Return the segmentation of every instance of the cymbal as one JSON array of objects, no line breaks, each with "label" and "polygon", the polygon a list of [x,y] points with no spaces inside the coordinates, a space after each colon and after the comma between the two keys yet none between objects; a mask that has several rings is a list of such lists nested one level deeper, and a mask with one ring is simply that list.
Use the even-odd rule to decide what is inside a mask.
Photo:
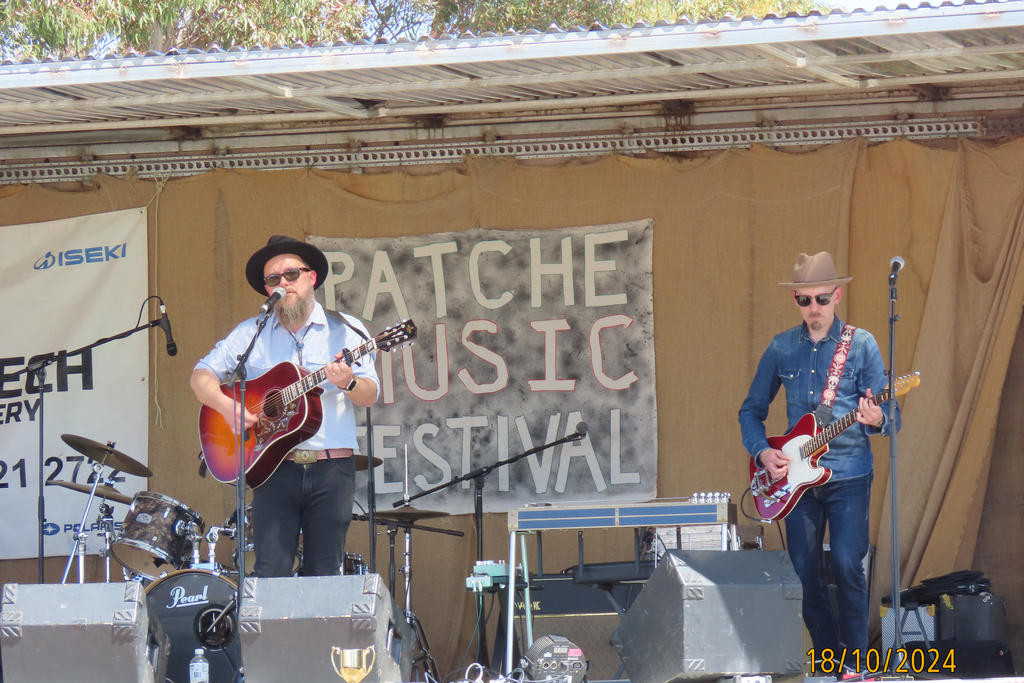
[{"label": "cymbal", "polygon": [[442,511],[428,510],[424,510],[408,507],[402,507],[393,509],[377,510],[374,515],[379,519],[404,522],[413,522],[419,520],[437,517],[447,516],[448,513]]},{"label": "cymbal", "polygon": [[130,457],[114,449],[112,445],[102,444],[87,438],[71,434],[62,434],[61,439],[68,445],[91,460],[129,474],[145,477],[152,477],[152,472],[149,468]]},{"label": "cymbal", "polygon": [[[101,484],[96,487],[96,496],[109,500],[121,503],[131,504],[132,498],[121,493],[116,488]],[[89,484],[83,484],[59,480],[53,480],[46,483],[47,486],[54,485],[88,494],[93,487]]]},{"label": "cymbal", "polygon": [[[366,455],[356,453],[352,456],[355,467],[355,470],[359,471],[368,469],[368,464],[370,460],[370,457]],[[376,467],[382,464],[383,460],[377,457],[373,457],[373,466]]]}]

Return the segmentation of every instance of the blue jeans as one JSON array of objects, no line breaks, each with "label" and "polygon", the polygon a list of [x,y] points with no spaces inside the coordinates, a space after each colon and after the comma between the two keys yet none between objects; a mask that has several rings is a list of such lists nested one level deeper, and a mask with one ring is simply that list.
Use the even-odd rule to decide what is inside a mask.
[{"label": "blue jeans", "polygon": [[[835,650],[860,648],[863,656],[868,644],[868,589],[862,561],[869,551],[869,504],[872,475],[833,482],[808,490],[785,520],[789,555],[803,588],[803,618],[817,652],[827,647]],[[838,614],[833,614],[824,577],[823,546],[826,524],[829,528],[832,570],[836,580]]]},{"label": "blue jeans", "polygon": [[304,465],[285,460],[264,484],[254,490],[253,501],[255,559],[254,574],[260,577],[292,576],[300,530],[303,537],[303,575],[336,575],[340,573],[345,540],[352,513],[355,469],[352,458],[336,458]]}]

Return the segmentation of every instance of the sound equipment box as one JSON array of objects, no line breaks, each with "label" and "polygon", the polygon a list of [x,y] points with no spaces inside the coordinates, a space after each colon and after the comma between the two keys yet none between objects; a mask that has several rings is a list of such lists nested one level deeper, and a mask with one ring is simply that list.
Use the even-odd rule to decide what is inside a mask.
[{"label": "sound equipment box", "polygon": [[632,605],[623,616],[619,633],[624,663],[632,683],[669,683],[673,681],[716,678],[754,674],[792,674],[801,673],[804,659],[801,585],[785,552],[675,550],[667,552]]},{"label": "sound equipment box", "polygon": [[521,667],[533,681],[556,680],[566,683],[583,683],[587,675],[587,662],[582,650],[578,645],[563,636],[554,634],[542,636],[534,640],[521,661]]},{"label": "sound equipment box", "polygon": [[[913,641],[905,643],[910,663],[903,668],[910,670],[915,666],[919,669],[931,670],[956,679],[1013,677],[1015,672],[1010,650],[1006,643],[992,640],[964,641],[948,639],[928,642],[927,646],[923,641]],[[916,650],[921,650],[920,656],[912,653]]]},{"label": "sound equipment box", "polygon": [[[535,642],[548,635],[561,635],[579,647],[588,663],[587,678],[591,681],[616,679],[623,666],[617,650],[610,642],[620,623],[620,617],[603,589],[574,583],[572,575],[558,574],[530,576],[533,637]],[[627,608],[643,587],[643,583],[624,583],[613,586],[613,596],[622,607]],[[516,609],[516,631],[521,637],[525,632],[523,606],[520,602]]]},{"label": "sound equipment box", "polygon": [[896,619],[896,612],[890,607],[884,606],[880,607],[883,653],[895,649],[897,621],[900,629],[901,642],[905,644],[911,641],[926,641],[933,642],[936,638],[936,621],[934,605],[917,605],[911,602],[911,606],[901,605],[899,620]]},{"label": "sound equipment box", "polygon": [[159,643],[150,638],[150,623],[145,596],[139,582],[119,583],[59,584],[4,584],[0,612],[0,641],[3,651],[3,680],[7,683],[36,683],[61,680],[100,681],[107,683],[152,683],[156,672],[162,673],[169,647],[161,635]]},{"label": "sound equipment box", "polygon": [[245,580],[239,626],[246,683],[278,683],[300,679],[305,683],[336,683],[340,680],[359,680],[363,683],[391,683],[410,680],[413,642],[411,629],[392,599],[386,585],[378,574],[308,577],[249,578]]},{"label": "sound equipment box", "polygon": [[1004,599],[989,592],[981,592],[977,594],[944,594],[936,603],[935,609],[938,623],[938,638],[965,641],[1006,641],[1006,608]]}]

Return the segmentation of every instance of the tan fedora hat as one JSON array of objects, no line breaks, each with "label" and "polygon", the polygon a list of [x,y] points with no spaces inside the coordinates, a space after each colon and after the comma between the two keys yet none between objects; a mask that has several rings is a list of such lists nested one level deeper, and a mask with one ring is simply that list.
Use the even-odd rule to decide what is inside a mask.
[{"label": "tan fedora hat", "polygon": [[837,276],[835,265],[831,254],[825,250],[813,255],[802,253],[798,255],[793,271],[793,282],[779,282],[778,285],[793,288],[799,288],[838,285],[851,281],[853,277],[841,277]]}]

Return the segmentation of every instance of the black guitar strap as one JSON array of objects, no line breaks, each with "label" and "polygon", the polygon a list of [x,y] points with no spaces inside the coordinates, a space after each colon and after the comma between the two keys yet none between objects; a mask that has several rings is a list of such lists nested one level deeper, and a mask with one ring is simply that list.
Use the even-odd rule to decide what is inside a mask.
[{"label": "black guitar strap", "polygon": [[[329,316],[338,320],[352,330],[356,332],[357,335],[365,341],[369,341],[369,337],[360,329],[348,321],[344,315],[336,311],[332,311],[325,308],[325,313]],[[356,359],[356,365],[360,364],[361,359]]]}]

